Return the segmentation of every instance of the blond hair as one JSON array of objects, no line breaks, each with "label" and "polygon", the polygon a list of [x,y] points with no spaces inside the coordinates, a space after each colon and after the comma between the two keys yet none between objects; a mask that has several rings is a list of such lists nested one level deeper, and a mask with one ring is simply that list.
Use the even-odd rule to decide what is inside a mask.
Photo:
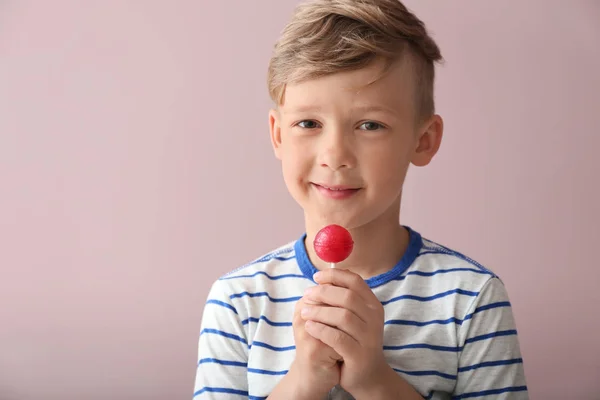
[{"label": "blond hair", "polygon": [[299,5],[275,46],[268,70],[268,89],[272,100],[277,104],[282,104],[286,85],[339,72],[359,69],[367,66],[377,59],[383,59],[387,67],[399,60],[406,60],[408,54],[415,76],[415,108],[418,118],[426,118],[434,113],[434,63],[442,61],[440,49],[429,35],[423,22],[405,7],[400,0],[313,0]]}]

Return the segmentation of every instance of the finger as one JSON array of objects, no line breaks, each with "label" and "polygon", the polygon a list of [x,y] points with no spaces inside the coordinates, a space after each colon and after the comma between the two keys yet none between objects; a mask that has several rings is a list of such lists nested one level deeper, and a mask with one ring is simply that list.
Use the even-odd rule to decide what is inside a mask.
[{"label": "finger", "polygon": [[301,311],[306,305],[303,299],[301,298],[302,299],[298,300],[295,306],[292,320],[292,324],[294,331],[302,335],[304,329],[303,328],[305,321],[302,319],[301,315]]},{"label": "finger", "polygon": [[361,276],[347,270],[334,268],[336,269],[326,269],[316,273],[313,278],[319,284],[328,284],[349,289],[355,292],[361,296],[365,302],[371,302],[376,298],[371,289]]},{"label": "finger", "polygon": [[365,322],[369,320],[369,313],[372,311],[366,305],[364,299],[355,292],[347,288],[334,286],[327,284],[313,287],[305,292],[305,297],[313,302],[324,304],[335,307],[346,309],[354,313],[360,319]]},{"label": "finger", "polygon": [[347,309],[335,307],[321,306],[305,306],[301,311],[301,317],[305,320],[315,321],[338,329],[344,332],[360,343],[362,342],[361,338],[368,330],[367,324],[355,314]]},{"label": "finger", "polygon": [[[304,299],[300,299],[296,304],[293,317],[292,324],[295,340],[303,342],[307,341],[312,346],[325,346],[324,344],[307,333],[305,329],[305,321],[301,315],[301,310],[306,307],[306,303]],[[326,353],[329,354],[329,358],[336,359],[341,359],[341,357],[331,348],[327,346],[325,349]]]},{"label": "finger", "polygon": [[358,350],[359,344],[356,340],[346,333],[342,331],[318,322],[308,320],[310,321],[306,321],[305,328],[306,332],[311,336],[332,348],[344,359],[351,359],[353,354],[357,354]]},{"label": "finger", "polygon": [[305,298],[304,300],[304,304],[309,305],[321,305],[324,303],[320,303],[317,301],[313,300],[309,298]]}]

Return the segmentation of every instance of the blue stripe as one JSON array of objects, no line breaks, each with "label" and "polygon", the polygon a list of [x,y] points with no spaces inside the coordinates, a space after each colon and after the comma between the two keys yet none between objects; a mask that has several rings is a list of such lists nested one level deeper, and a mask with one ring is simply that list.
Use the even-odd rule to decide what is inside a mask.
[{"label": "blue stripe", "polygon": [[249,395],[247,391],[240,390],[228,388],[208,387],[203,387],[203,388],[195,392],[193,396],[194,398],[206,392],[217,393],[222,393],[233,394],[243,396],[247,396],[249,400],[266,400],[268,397],[253,396]]},{"label": "blue stripe", "polygon": [[294,259],[297,257],[294,255],[287,257],[283,257],[277,256],[273,258],[280,261],[285,261]]},{"label": "blue stripe", "polygon": [[429,254],[443,254],[453,256],[467,262],[490,275],[496,276],[493,272],[488,270],[482,265],[476,261],[465,255],[457,251],[448,248],[438,243],[430,241],[435,247],[427,246],[425,243],[422,248],[427,250],[418,255]]},{"label": "blue stripe", "polygon": [[409,345],[391,346],[383,346],[383,350],[394,350],[417,349],[428,349],[437,351],[456,352],[460,352],[462,349],[462,347],[454,347],[434,345],[424,344],[407,344]]},{"label": "blue stripe", "polygon": [[247,341],[243,338],[233,334],[215,329],[206,328],[201,331],[200,335],[202,335],[206,333],[214,334],[232,339],[239,341],[247,345]]},{"label": "blue stripe", "polygon": [[452,399],[457,400],[468,398],[481,397],[489,395],[499,394],[511,392],[527,391],[527,386],[517,386],[515,387],[507,387],[498,389],[494,389],[476,392],[471,392],[452,397]]},{"label": "blue stripe", "polygon": [[247,347],[250,349],[253,346],[261,347],[269,349],[274,351],[281,352],[295,350],[295,346],[278,347],[274,346],[268,344],[263,342],[258,342],[256,341]]},{"label": "blue stripe", "polygon": [[445,320],[439,320],[421,321],[403,320],[399,320],[395,319],[386,321],[385,320],[384,325],[399,325],[418,326],[420,327],[429,325],[438,324],[444,325],[454,323],[458,324],[462,324],[463,321],[457,318],[452,317]]},{"label": "blue stripe", "polygon": [[491,309],[505,307],[510,307],[510,302],[506,301],[502,302],[499,302],[493,303],[486,305],[481,306],[475,309],[474,312],[466,316],[464,320],[468,320],[472,318],[477,313]]},{"label": "blue stripe", "polygon": [[[384,322],[385,325],[402,325],[423,326],[435,324],[446,324],[455,323],[460,325],[465,321],[471,319],[474,314],[490,309],[502,307],[510,306],[510,302],[499,302],[482,306],[478,308],[472,313],[467,315],[464,320],[453,317],[445,320],[420,321],[398,320],[389,320]],[[449,351],[462,351],[461,347],[449,347],[420,344],[416,345],[396,346],[388,346],[383,348],[390,350],[400,350],[406,348],[429,348],[434,350]],[[242,325],[246,325],[252,322],[257,323],[261,320],[274,327],[291,327],[293,322],[275,322],[270,320],[264,316],[260,316],[259,318],[251,317],[241,321]],[[472,338],[466,340],[465,344],[498,336],[504,336],[516,334],[516,330],[509,330],[492,333]],[[282,301],[287,299],[274,299],[277,301]],[[259,295],[263,295],[269,296],[265,293]],[[466,292],[470,294],[475,292]],[[252,296],[257,294],[249,294]]]},{"label": "blue stripe", "polygon": [[292,326],[292,322],[274,322],[270,320],[267,317],[263,316],[258,317],[260,318],[251,317],[242,321],[242,325],[246,325],[251,322],[253,322],[258,323],[260,319],[264,321],[268,324],[275,327],[287,327]]},{"label": "blue stripe", "polygon": [[288,371],[273,371],[260,369],[250,368],[248,370],[249,373],[254,373],[264,375],[286,375]]},{"label": "blue stripe", "polygon": [[[479,274],[489,274],[489,272],[478,269],[472,268],[451,268],[449,269],[441,269],[430,272],[418,271],[412,271],[407,273],[406,275],[416,275],[425,277],[429,277],[434,276],[440,274],[456,272],[473,272]],[[429,252],[419,254],[421,255],[425,254],[429,254]]]},{"label": "blue stripe", "polygon": [[[296,258],[296,256],[294,255],[286,257],[281,256],[273,254],[274,255],[268,255],[264,257],[258,259],[248,264],[248,266],[272,260],[285,261],[291,260]],[[277,254],[283,254],[291,252],[291,248],[287,250]]]},{"label": "blue stripe", "polygon": [[212,299],[207,301],[207,304],[214,304],[230,309],[236,314],[238,314],[237,310],[231,305],[222,301]]},{"label": "blue stripe", "polygon": [[504,331],[499,331],[487,334],[485,334],[466,339],[465,341],[465,345],[471,343],[496,337],[515,335],[517,335],[517,331],[515,330],[506,330]]},{"label": "blue stripe", "polygon": [[406,375],[421,376],[437,376],[451,380],[456,380],[457,376],[437,371],[407,371],[394,368],[394,371],[401,373],[408,374]]},{"label": "blue stripe", "polygon": [[245,297],[246,296],[254,298],[255,297],[266,297],[272,302],[292,302],[301,299],[301,295],[300,297],[278,298],[274,298],[270,296],[267,292],[260,292],[252,293],[246,292],[243,292],[239,293],[230,295],[230,299]]},{"label": "blue stripe", "polygon": [[385,321],[383,325],[398,325],[419,326],[419,327],[436,324],[442,324],[442,325],[454,323],[460,325],[465,321],[472,319],[474,315],[480,312],[485,311],[491,309],[510,306],[510,302],[504,301],[506,302],[501,302],[493,303],[476,308],[474,312],[468,315],[462,320],[458,318],[453,317],[443,320],[418,321],[406,320],[396,320],[396,319]]},{"label": "blue stripe", "polygon": [[[280,256],[286,254],[293,252],[293,247],[289,247],[284,249],[278,250],[264,256],[244,265],[229,272],[218,279],[223,280],[227,279],[236,273],[250,266],[260,263],[268,261],[272,259],[276,259],[285,261],[287,258]],[[294,258],[296,256],[292,256],[288,259]]]},{"label": "blue stripe", "polygon": [[381,302],[384,306],[393,302],[401,300],[407,299],[425,302],[430,301],[448,296],[454,294],[458,294],[475,297],[479,294],[479,292],[475,292],[458,289],[454,289],[448,291],[425,297],[412,295],[406,295],[398,296],[386,301]]},{"label": "blue stripe", "polygon": [[[428,277],[434,276],[440,274],[456,272],[471,272],[481,274],[492,274],[489,272],[484,270],[472,268],[451,268],[449,269],[442,269],[430,272],[418,271],[411,271],[404,275],[396,277],[394,280],[399,281],[404,280],[409,275]],[[219,279],[222,280],[226,280],[248,278],[253,278],[257,276],[262,275],[271,280],[277,280],[289,278],[308,279],[304,274],[293,274],[271,275],[263,271],[259,271],[251,274],[232,276],[225,276]],[[283,261],[294,259],[295,255],[287,258],[279,257],[274,258]],[[419,255],[432,254],[437,254],[441,252],[427,251],[419,254]],[[447,252],[443,252],[442,254],[447,254]]]},{"label": "blue stripe", "polygon": [[[262,275],[266,277],[271,280],[276,280],[288,278],[299,278],[308,279],[304,275],[300,274],[290,274],[274,275],[270,275],[263,271],[259,271],[252,274],[232,276],[221,278],[222,280],[226,280],[242,278],[252,278],[257,276]],[[296,257],[291,257],[291,259]]]},{"label": "blue stripe", "polygon": [[490,361],[463,367],[458,368],[458,372],[464,372],[481,368],[499,366],[505,365],[522,364],[523,362],[522,358],[516,358],[518,359],[504,360]]},{"label": "blue stripe", "polygon": [[290,260],[295,258],[295,255],[285,257],[281,255],[286,254],[291,252],[294,250],[291,248],[289,248],[282,251],[271,253],[257,259],[249,263],[238,269],[239,270],[249,266],[269,261],[274,259],[277,260],[283,261]]},{"label": "blue stripe", "polygon": [[217,393],[221,393],[234,394],[244,396],[248,396],[248,392],[246,391],[228,388],[212,387],[203,387],[203,388],[199,390],[194,393],[194,397],[198,396],[206,392]]},{"label": "blue stripe", "polygon": [[215,363],[221,365],[230,366],[247,367],[247,363],[232,361],[221,360],[213,358],[203,358],[205,359],[201,359],[198,363],[198,365],[208,363]]}]

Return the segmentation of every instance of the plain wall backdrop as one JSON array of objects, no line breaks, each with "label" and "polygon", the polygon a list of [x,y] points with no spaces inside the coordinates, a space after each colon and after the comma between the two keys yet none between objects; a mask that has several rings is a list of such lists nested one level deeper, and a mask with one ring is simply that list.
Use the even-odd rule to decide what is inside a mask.
[{"label": "plain wall backdrop", "polygon": [[[264,80],[271,49],[297,2],[293,0],[219,1],[67,1],[0,0],[0,400],[110,399],[114,400],[187,399],[192,398],[200,318],[209,287],[220,275],[302,235],[302,212],[288,195],[269,143],[267,111],[271,105]],[[532,399],[596,399],[600,367],[599,213],[600,83],[600,2],[594,0],[462,1],[411,0],[406,3],[426,22],[442,50],[446,63],[438,69],[437,108],[445,120],[445,137],[439,154],[429,167],[411,170],[405,189],[402,221],[431,238],[470,255],[500,275],[508,287],[517,320]]]}]

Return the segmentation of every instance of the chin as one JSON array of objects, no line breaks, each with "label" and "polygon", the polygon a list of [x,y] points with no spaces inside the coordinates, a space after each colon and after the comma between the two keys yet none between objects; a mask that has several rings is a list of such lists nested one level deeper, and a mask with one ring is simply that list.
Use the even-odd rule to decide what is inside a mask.
[{"label": "chin", "polygon": [[399,217],[396,213],[390,212],[392,209],[371,209],[370,212],[365,212],[368,207],[363,205],[357,209],[352,209],[342,210],[344,209],[332,210],[314,209],[305,211],[305,220],[308,226],[316,227],[318,229],[327,225],[336,224],[341,226],[349,230],[360,228],[375,224],[388,224],[386,220],[393,219],[399,224]]},{"label": "chin", "polygon": [[333,224],[339,225],[349,230],[351,230],[364,225],[364,216],[362,216],[351,213],[339,211],[327,212],[320,211],[312,213],[310,212],[305,213],[305,218],[308,225],[316,226],[318,228]]}]

